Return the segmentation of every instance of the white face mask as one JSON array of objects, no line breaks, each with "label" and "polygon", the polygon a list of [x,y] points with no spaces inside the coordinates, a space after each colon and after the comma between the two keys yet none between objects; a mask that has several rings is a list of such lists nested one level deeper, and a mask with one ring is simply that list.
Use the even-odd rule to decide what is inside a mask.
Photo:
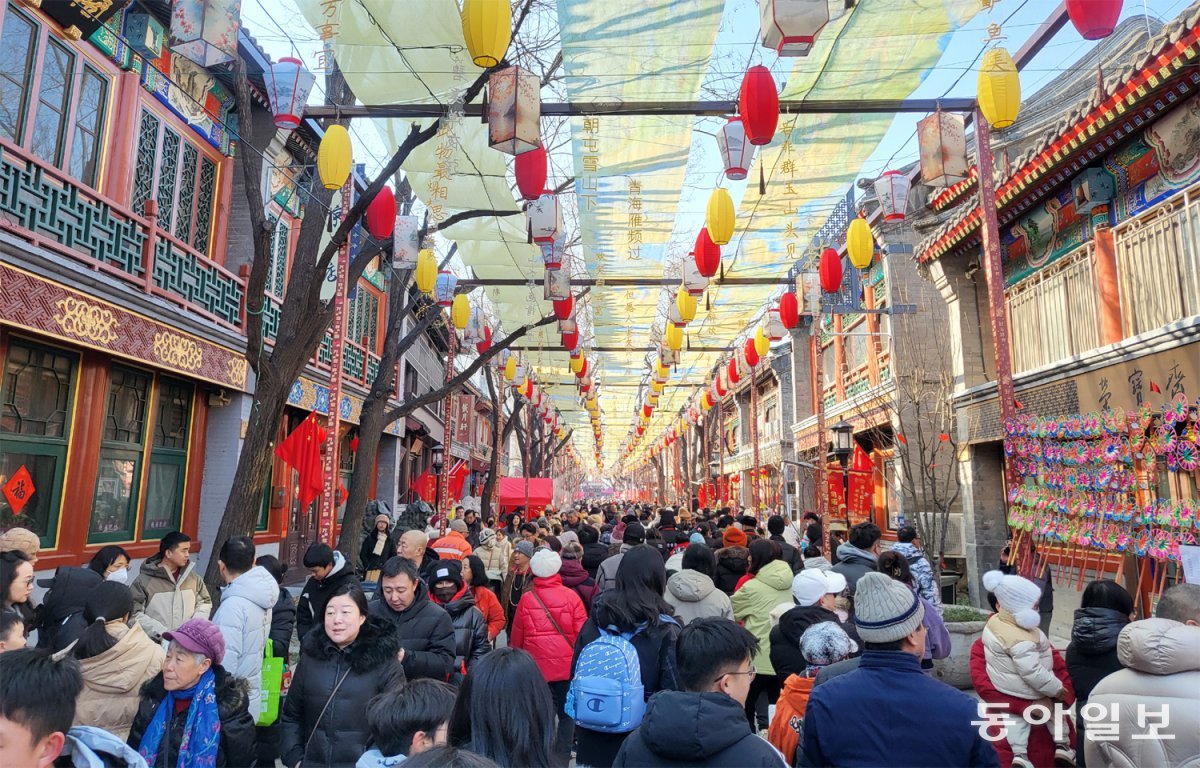
[{"label": "white face mask", "polygon": [[127,569],[123,569],[114,571],[106,575],[106,580],[120,583],[127,584],[129,573]]}]

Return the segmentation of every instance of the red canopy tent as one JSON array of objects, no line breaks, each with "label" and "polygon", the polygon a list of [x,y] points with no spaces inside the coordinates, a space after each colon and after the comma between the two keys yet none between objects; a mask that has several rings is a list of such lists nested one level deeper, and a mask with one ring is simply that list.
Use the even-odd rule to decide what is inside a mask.
[{"label": "red canopy tent", "polygon": [[498,501],[500,508],[510,510],[518,506],[526,508],[526,519],[534,512],[540,513],[544,508],[552,503],[554,490],[552,478],[545,478],[506,477],[499,479],[498,496]]}]

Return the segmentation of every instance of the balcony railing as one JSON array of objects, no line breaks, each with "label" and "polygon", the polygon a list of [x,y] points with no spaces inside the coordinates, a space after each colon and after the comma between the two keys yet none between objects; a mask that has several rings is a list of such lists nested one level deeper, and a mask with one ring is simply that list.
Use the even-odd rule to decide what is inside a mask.
[{"label": "balcony railing", "polygon": [[1200,185],[1195,185],[1114,229],[1114,235],[1124,334],[1129,337],[1152,331],[1179,320],[1200,314]]},{"label": "balcony railing", "polygon": [[1034,369],[1082,354],[1099,346],[1100,338],[1096,301],[1097,290],[1091,245],[1082,247],[1006,290],[1010,328],[1010,337],[1013,371],[1017,373]]},{"label": "balcony railing", "polygon": [[135,214],[132,209],[82,185],[69,176],[8,143],[0,141],[0,229],[127,282],[149,294],[162,297],[229,328],[244,329],[244,280],[158,226],[156,205],[150,200],[145,217]]}]

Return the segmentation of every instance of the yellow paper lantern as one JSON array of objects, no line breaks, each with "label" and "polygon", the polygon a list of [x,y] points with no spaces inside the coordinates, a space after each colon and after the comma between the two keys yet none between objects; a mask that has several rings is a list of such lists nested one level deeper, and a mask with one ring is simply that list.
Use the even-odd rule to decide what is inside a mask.
[{"label": "yellow paper lantern", "polygon": [[697,299],[684,290],[677,290],[676,304],[680,317],[685,323],[691,322],[695,317],[697,309]]},{"label": "yellow paper lantern", "polygon": [[425,248],[419,252],[414,278],[419,291],[432,297],[436,286],[438,269],[436,258],[431,250]]},{"label": "yellow paper lantern", "polygon": [[352,144],[346,128],[341,125],[335,124],[328,127],[319,144],[317,162],[319,175],[325,188],[331,190],[340,189],[345,183],[351,170],[352,162]]},{"label": "yellow paper lantern", "polygon": [[652,407],[657,407],[659,400],[659,393],[653,393],[647,397],[647,404]]},{"label": "yellow paper lantern", "polygon": [[770,340],[765,334],[761,326],[756,329],[754,337],[754,348],[760,357],[764,356],[769,353],[770,344]]},{"label": "yellow paper lantern", "polygon": [[510,356],[507,361],[503,373],[506,381],[512,382],[516,374],[517,366],[517,358],[514,356]]},{"label": "yellow paper lantern", "polygon": [[656,372],[659,378],[664,379],[669,378],[670,374],[670,367],[662,364],[661,360],[658,362]]},{"label": "yellow paper lantern", "polygon": [[672,323],[667,323],[665,334],[665,338],[667,347],[672,350],[681,350],[683,343],[683,333],[682,329]]},{"label": "yellow paper lantern", "polygon": [[978,101],[979,109],[992,127],[998,129],[1010,126],[1016,121],[1021,105],[1021,98],[1019,74],[1014,61],[1006,49],[999,47],[986,50],[980,69],[978,80]]},{"label": "yellow paper lantern", "polygon": [[701,398],[701,405],[703,412],[707,412],[714,406],[710,398],[706,396]]},{"label": "yellow paper lantern", "polygon": [[846,237],[846,247],[849,260],[854,267],[861,270],[868,268],[872,262],[874,247],[874,239],[869,225],[866,220],[860,217],[855,217],[848,226]]},{"label": "yellow paper lantern", "polygon": [[710,195],[706,210],[706,225],[710,238],[718,245],[724,245],[730,242],[735,229],[735,211],[732,199],[728,191],[724,188],[716,188]]},{"label": "yellow paper lantern", "polygon": [[656,394],[661,394],[665,385],[659,381],[655,380],[651,382],[651,390]]},{"label": "yellow paper lantern", "polygon": [[581,372],[582,370],[584,358],[580,356],[570,358],[569,365],[571,372],[577,374]]},{"label": "yellow paper lantern", "polygon": [[511,39],[512,18],[509,0],[464,0],[461,15],[462,26],[466,46],[474,64],[484,68],[497,66],[504,57]]},{"label": "yellow paper lantern", "polygon": [[468,298],[465,294],[459,294],[454,298],[451,310],[451,317],[454,327],[459,330],[464,330],[468,325],[470,318],[470,302]]}]

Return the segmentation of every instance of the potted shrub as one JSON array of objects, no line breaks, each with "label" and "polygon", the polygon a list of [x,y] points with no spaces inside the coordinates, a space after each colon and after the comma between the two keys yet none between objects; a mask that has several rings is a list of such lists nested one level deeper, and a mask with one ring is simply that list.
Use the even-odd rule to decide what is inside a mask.
[{"label": "potted shrub", "polygon": [[934,671],[938,679],[961,690],[969,690],[973,688],[970,670],[970,658],[971,648],[976,640],[980,638],[986,621],[990,613],[970,606],[962,605],[947,605],[943,607],[942,618],[951,637],[951,653],[947,658],[934,661]]}]

